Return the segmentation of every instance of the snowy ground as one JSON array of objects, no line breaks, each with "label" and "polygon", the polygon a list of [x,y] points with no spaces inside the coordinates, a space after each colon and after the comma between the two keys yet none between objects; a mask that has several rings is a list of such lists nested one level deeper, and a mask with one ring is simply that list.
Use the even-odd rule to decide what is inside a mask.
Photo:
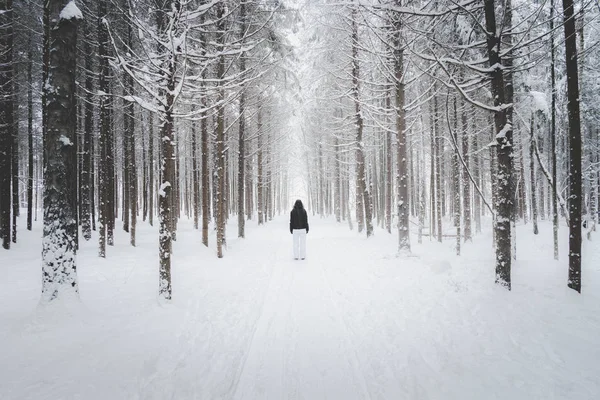
[{"label": "snowy ground", "polygon": [[186,219],[181,222],[173,259],[173,303],[161,306],[157,301],[157,232],[140,222],[137,248],[130,248],[125,232],[119,231],[106,260],[97,258],[97,240],[83,244],[78,257],[81,301],[40,308],[40,225],[34,232],[20,231],[20,242],[13,250],[0,252],[0,399],[462,399],[600,399],[600,263],[600,235],[585,244],[582,296],[566,288],[566,229],[561,230],[561,263],[552,260],[551,225],[543,224],[537,238],[530,233],[531,226],[518,227],[518,261],[513,270],[513,292],[494,286],[494,262],[489,231],[465,246],[462,257],[453,256],[452,241],[413,243],[414,258],[395,258],[396,238],[379,229],[371,240],[333,221],[311,217],[307,260],[291,260],[291,238],[284,217],[260,227],[250,221],[246,240],[237,240],[235,225],[229,226],[229,246],[224,259],[217,259],[214,250],[202,247],[199,234]]}]

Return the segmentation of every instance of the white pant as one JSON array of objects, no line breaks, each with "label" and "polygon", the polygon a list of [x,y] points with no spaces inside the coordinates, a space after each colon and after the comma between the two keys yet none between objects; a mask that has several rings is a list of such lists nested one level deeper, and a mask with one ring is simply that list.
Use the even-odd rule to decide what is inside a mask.
[{"label": "white pant", "polygon": [[296,259],[300,258],[304,259],[306,256],[306,238],[307,234],[306,229],[293,229],[293,250],[294,258]]}]

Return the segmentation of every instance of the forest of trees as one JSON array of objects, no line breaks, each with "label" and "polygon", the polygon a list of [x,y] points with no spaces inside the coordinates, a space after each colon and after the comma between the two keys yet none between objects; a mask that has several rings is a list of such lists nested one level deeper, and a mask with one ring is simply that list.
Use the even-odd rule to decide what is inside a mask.
[{"label": "forest of trees", "polygon": [[137,224],[158,225],[160,298],[171,299],[171,254],[180,218],[190,218],[206,246],[214,229],[217,258],[225,257],[227,220],[237,215],[238,236],[243,239],[247,221],[264,224],[290,207],[292,169],[301,169],[307,178],[308,208],[314,215],[332,216],[369,237],[379,228],[398,237],[398,256],[410,253],[410,231],[416,231],[417,241],[453,239],[459,255],[463,244],[481,232],[483,219],[493,220],[497,284],[511,289],[511,264],[518,254],[515,224],[529,224],[537,235],[539,220],[552,220],[555,259],[559,259],[558,228],[569,229],[569,254],[559,256],[568,261],[569,287],[581,292],[581,244],[597,227],[600,197],[600,102],[595,100],[600,86],[600,6],[592,0],[480,0],[450,1],[388,0],[364,1],[199,0],[0,0],[0,234],[4,250],[20,239],[16,218],[26,218],[29,231],[43,208],[43,299],[49,301],[77,288],[76,253],[80,241],[98,240],[98,256],[111,257],[115,228],[129,232],[131,246],[135,246]]}]

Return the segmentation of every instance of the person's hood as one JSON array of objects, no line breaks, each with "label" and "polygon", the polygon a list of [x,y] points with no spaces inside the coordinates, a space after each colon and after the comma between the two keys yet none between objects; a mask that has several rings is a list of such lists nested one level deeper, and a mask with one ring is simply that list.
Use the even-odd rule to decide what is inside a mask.
[{"label": "person's hood", "polygon": [[295,209],[303,209],[303,205],[302,201],[298,199],[295,203],[294,206]]}]

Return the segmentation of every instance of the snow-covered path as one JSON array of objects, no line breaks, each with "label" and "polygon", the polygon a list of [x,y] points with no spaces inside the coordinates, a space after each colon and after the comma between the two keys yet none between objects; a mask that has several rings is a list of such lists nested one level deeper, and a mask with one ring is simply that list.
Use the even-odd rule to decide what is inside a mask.
[{"label": "snow-covered path", "polygon": [[174,249],[173,272],[174,299],[170,305],[157,304],[156,229],[140,224],[137,248],[129,247],[125,233],[117,231],[116,246],[109,248],[107,260],[97,258],[96,242],[83,243],[78,257],[81,300],[48,308],[36,307],[40,288],[39,231],[21,233],[21,242],[11,252],[0,252],[0,399],[509,399],[600,399],[600,269],[593,260],[600,258],[600,247],[594,242],[585,242],[584,293],[580,296],[565,288],[565,266],[550,259],[551,229],[544,225],[539,236],[530,235],[528,227],[520,227],[519,261],[514,268],[512,293],[493,285],[493,254],[487,234],[464,246],[463,257],[453,256],[452,242],[413,244],[414,257],[395,258],[395,237],[379,229],[371,240],[329,219],[311,218],[307,260],[297,262],[291,258],[291,237],[284,217],[259,227],[250,222],[246,239],[237,239],[235,225],[229,226],[228,249],[223,260],[200,244],[200,234],[182,219]]},{"label": "snow-covered path", "polygon": [[[235,395],[235,399],[307,399],[330,398],[348,399],[355,398],[369,398],[363,373],[355,354],[349,331],[334,301],[332,290],[324,271],[324,261],[328,260],[326,247],[315,245],[309,248],[310,256],[304,261],[290,259],[289,242],[283,243],[284,251],[278,251],[274,263],[274,269],[267,292],[262,312],[257,324]],[[315,240],[324,241],[323,232]],[[334,252],[340,249],[330,248],[329,251]]]}]

